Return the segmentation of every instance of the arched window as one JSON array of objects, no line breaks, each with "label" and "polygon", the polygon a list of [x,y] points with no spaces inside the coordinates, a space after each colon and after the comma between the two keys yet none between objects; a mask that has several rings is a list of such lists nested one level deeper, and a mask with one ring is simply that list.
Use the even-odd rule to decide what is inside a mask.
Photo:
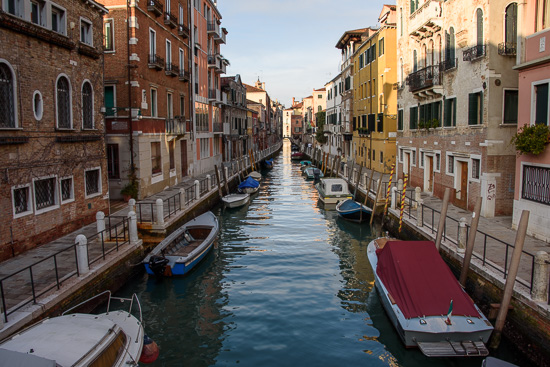
[{"label": "arched window", "polygon": [[515,45],[517,42],[517,3],[512,3],[506,7],[505,16],[505,43],[509,46]]},{"label": "arched window", "polygon": [[416,72],[418,69],[418,64],[417,49],[413,50],[413,72]]},{"label": "arched window", "polygon": [[451,27],[448,33],[446,31],[445,64],[445,69],[447,69],[451,68],[455,66],[455,36],[454,29],[455,28]]},{"label": "arched window", "polygon": [[427,56],[428,58],[427,52],[427,48],[426,44],[423,44],[422,47],[422,55],[421,66],[419,67],[423,68],[427,66]]},{"label": "arched window", "polygon": [[432,40],[429,41],[428,49],[427,62],[427,66],[430,66],[435,65],[435,58],[434,41]]},{"label": "arched window", "polygon": [[15,105],[15,88],[14,77],[8,65],[4,63],[0,63],[0,128],[16,128]]},{"label": "arched window", "polygon": [[93,90],[90,82],[86,81],[83,85],[82,90],[82,113],[83,129],[94,129],[93,108]]},{"label": "arched window", "polygon": [[60,76],[57,82],[57,127],[60,129],[71,129],[71,92],[70,85],[68,79],[64,76]]}]

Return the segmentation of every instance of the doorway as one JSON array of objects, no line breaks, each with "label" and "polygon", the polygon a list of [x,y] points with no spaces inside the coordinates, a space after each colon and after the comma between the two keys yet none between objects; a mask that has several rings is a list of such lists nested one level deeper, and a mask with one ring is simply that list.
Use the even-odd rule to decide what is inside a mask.
[{"label": "doorway", "polygon": [[434,158],[435,157],[426,155],[425,167],[424,180],[424,191],[426,192],[433,193],[434,189]]},{"label": "doorway", "polygon": [[181,156],[181,176],[182,178],[187,176],[188,169],[187,152],[187,141],[185,140],[180,140]]},{"label": "doorway", "polygon": [[455,200],[455,205],[460,208],[467,210],[468,183],[468,162],[457,161],[458,169],[458,173],[455,184],[456,191]]}]

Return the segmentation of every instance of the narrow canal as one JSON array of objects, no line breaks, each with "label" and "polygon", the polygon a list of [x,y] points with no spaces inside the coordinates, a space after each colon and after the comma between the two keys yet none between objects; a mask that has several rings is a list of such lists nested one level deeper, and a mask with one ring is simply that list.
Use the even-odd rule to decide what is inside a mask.
[{"label": "narrow canal", "polygon": [[184,278],[168,278],[159,281],[145,274],[123,287],[121,294],[137,293],[142,305],[146,332],[157,342],[161,351],[159,359],[152,366],[348,366],[357,365],[382,366],[480,366],[482,359],[428,359],[417,350],[405,350],[385,314],[374,286],[374,277],[366,256],[366,249],[370,240],[379,233],[380,228],[346,222],[338,218],[335,212],[325,212],[319,205],[313,183],[304,179],[298,165],[290,160],[290,144],[286,142],[282,153],[275,158],[274,169],[264,175],[260,190],[248,206],[238,209],[224,210],[220,207],[214,211],[220,217],[221,231],[217,247],[198,268]]}]

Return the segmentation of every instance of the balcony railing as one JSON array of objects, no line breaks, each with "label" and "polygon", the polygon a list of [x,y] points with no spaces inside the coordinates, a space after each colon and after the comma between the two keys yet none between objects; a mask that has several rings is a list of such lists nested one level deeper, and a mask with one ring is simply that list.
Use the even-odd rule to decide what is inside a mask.
[{"label": "balcony railing", "polygon": [[187,132],[187,124],[183,116],[177,116],[172,119],[166,119],[165,122],[165,133],[168,135],[183,135]]},{"label": "balcony railing", "polygon": [[180,81],[189,81],[190,79],[190,73],[189,71],[185,71],[180,69],[179,78]]},{"label": "balcony railing", "polygon": [[463,52],[463,61],[472,61],[482,57],[485,55],[486,49],[485,45],[479,45],[472,47],[464,51]]},{"label": "balcony railing", "polygon": [[458,63],[458,58],[455,58],[451,59],[447,59],[441,62],[440,67],[442,72],[443,71],[447,71],[457,67]]},{"label": "balcony railing", "polygon": [[159,15],[163,14],[163,6],[161,2],[157,0],[148,0],[147,3],[147,10],[153,13],[157,16],[161,16]]},{"label": "balcony railing", "polygon": [[209,100],[212,101],[218,101],[219,99],[219,91],[215,89],[209,89]]},{"label": "balcony railing", "polygon": [[186,26],[182,24],[179,24],[178,27],[178,35],[185,37],[183,38],[188,38],[189,36],[189,28]]},{"label": "balcony railing", "polygon": [[218,54],[209,54],[208,57],[208,67],[212,68],[213,67],[218,67],[219,62],[218,58]]},{"label": "balcony railing", "polygon": [[158,55],[154,54],[150,54],[149,57],[149,64],[148,62],[149,68],[153,68],[159,70],[163,69],[165,64],[164,59]]},{"label": "balcony railing", "polygon": [[439,65],[432,65],[410,74],[408,78],[409,87],[412,92],[416,91],[436,85],[441,85],[440,70]]},{"label": "balcony railing", "polygon": [[165,72],[166,75],[169,76],[177,76],[180,74],[180,70],[178,66],[171,63],[166,63]]},{"label": "balcony railing", "polygon": [[215,122],[213,124],[213,132],[216,133],[223,133],[223,123]]},{"label": "balcony railing", "polygon": [[220,31],[219,26],[216,22],[209,21],[207,24],[207,30],[208,34],[219,34]]},{"label": "balcony railing", "polygon": [[516,43],[504,42],[505,43],[500,43],[498,46],[498,54],[504,56],[516,56]]},{"label": "balcony railing", "polygon": [[165,12],[164,15],[164,24],[170,26],[168,27],[175,28],[177,25],[177,18],[173,14],[169,12]]},{"label": "balcony railing", "polygon": [[523,172],[522,199],[528,200],[547,205],[550,205],[550,168],[524,165]]}]

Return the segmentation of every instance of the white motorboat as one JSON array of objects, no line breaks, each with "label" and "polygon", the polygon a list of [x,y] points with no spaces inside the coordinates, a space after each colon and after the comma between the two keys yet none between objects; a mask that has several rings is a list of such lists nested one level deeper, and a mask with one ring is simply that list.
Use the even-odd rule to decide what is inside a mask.
[{"label": "white motorboat", "polygon": [[260,182],[262,178],[262,174],[261,173],[256,171],[252,171],[248,176],[259,182]]},{"label": "white motorboat", "polygon": [[352,195],[349,191],[347,182],[343,179],[339,178],[322,178],[319,183],[315,185],[319,193],[319,199],[326,205],[336,205],[340,202],[348,199],[352,199]]},{"label": "white motorboat", "polygon": [[[131,366],[137,366],[139,359],[143,359],[144,343],[146,339],[142,322],[141,307],[135,294],[129,299],[116,297],[112,297],[110,291],[106,291],[78,305],[67,311],[61,316],[45,319],[10,337],[0,343],[0,366],[55,366],[59,367],[80,366],[112,366],[116,367]],[[95,314],[83,313],[70,313],[74,310],[94,300],[98,302],[101,296],[108,296],[106,313]],[[109,310],[115,301],[125,302],[129,303],[129,310]],[[154,358],[145,357],[144,362],[152,362],[158,355],[158,346]],[[139,313],[138,317],[131,314],[132,310]]]},{"label": "white motorboat", "polygon": [[235,193],[227,195],[226,195],[222,197],[222,201],[227,208],[235,208],[240,207],[245,205],[249,202],[250,196],[250,194],[246,193]]}]

